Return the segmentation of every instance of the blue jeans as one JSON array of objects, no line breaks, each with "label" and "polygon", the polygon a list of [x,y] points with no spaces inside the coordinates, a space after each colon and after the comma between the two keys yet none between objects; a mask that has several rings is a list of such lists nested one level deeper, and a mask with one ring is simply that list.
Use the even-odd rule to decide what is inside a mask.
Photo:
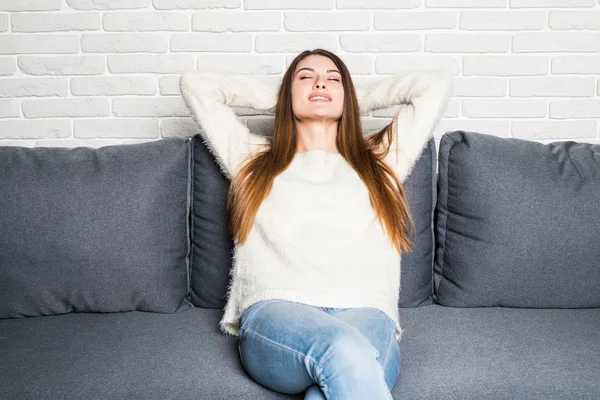
[{"label": "blue jeans", "polygon": [[290,394],[306,392],[304,399],[341,399],[345,400],[360,399],[392,399],[391,392],[400,374],[400,351],[395,336],[395,325],[387,315],[375,308],[324,308],[278,299],[259,301],[246,309],[241,317],[238,346],[242,365],[253,380],[274,391]]}]

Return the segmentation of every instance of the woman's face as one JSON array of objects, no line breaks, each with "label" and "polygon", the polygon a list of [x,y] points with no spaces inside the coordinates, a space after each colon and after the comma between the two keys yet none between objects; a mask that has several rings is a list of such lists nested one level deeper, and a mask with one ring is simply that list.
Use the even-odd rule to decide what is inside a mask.
[{"label": "woman's face", "polygon": [[318,55],[311,55],[299,62],[295,70],[291,88],[292,106],[294,116],[299,120],[311,119],[315,120],[324,119],[337,120],[342,116],[344,101],[344,91],[341,74],[331,59],[327,57]]}]

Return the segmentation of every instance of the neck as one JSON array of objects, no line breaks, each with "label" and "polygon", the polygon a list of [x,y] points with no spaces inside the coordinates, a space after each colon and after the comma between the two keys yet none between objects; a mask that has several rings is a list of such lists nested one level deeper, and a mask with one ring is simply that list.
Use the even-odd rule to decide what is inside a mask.
[{"label": "neck", "polygon": [[301,121],[296,120],[296,130],[298,137],[297,152],[306,152],[304,151],[319,149],[334,153],[338,152],[336,144],[336,140],[338,127],[338,120],[331,120],[313,121],[315,120]]}]

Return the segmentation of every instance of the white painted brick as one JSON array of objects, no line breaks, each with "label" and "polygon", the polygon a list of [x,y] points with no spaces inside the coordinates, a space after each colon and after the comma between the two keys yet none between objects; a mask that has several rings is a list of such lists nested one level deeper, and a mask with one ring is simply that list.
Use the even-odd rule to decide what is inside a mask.
[{"label": "white painted brick", "polygon": [[600,33],[564,32],[555,32],[551,33],[539,32],[532,32],[530,33],[517,33],[513,36],[512,43],[512,49],[514,53],[531,52],[600,52]]},{"label": "white painted brick", "polygon": [[241,4],[241,0],[153,0],[153,4],[155,8],[160,10],[183,9],[196,9],[219,8],[226,8],[230,9],[235,8],[240,8]]},{"label": "white painted brick", "polygon": [[596,121],[588,120],[575,120],[571,121],[514,121],[511,125],[512,137],[529,140],[550,139],[559,139],[564,140],[582,138],[593,138],[597,136],[598,129]]},{"label": "white painted brick", "polygon": [[371,0],[367,1],[363,0],[337,0],[337,8],[340,9],[387,9],[411,9],[420,7],[422,3],[422,0],[404,0],[400,1],[394,0]]},{"label": "white painted brick", "polygon": [[332,35],[322,34],[279,34],[275,35],[257,35],[255,41],[255,51],[259,53],[278,52],[286,53],[303,51],[310,48],[323,48],[333,52],[337,50],[337,44],[336,40]]},{"label": "white painted brick", "polygon": [[20,117],[20,111],[19,102],[14,99],[0,99],[0,118],[16,118]]},{"label": "white painted brick", "polygon": [[50,120],[40,120],[36,121],[22,120],[8,120],[0,121],[0,137],[8,139],[44,138],[59,138],[71,136],[71,124],[70,120],[62,119],[52,119]]},{"label": "white painted brick", "polygon": [[68,138],[66,139],[48,139],[38,140],[33,143],[32,147],[41,148],[66,148],[87,147],[92,147],[83,140],[77,140]]},{"label": "white painted brick", "polygon": [[164,36],[157,34],[134,34],[130,33],[124,34],[110,34],[105,33],[101,34],[82,34],[81,45],[82,52],[91,53],[124,53],[131,52],[164,53],[168,50],[168,45]]},{"label": "white painted brick", "polygon": [[171,52],[199,52],[203,51],[218,52],[250,52],[252,49],[252,34],[228,34],[208,33],[204,34],[198,33],[196,34],[173,34],[171,38]]},{"label": "white painted brick", "polygon": [[74,137],[79,138],[158,138],[158,120],[154,119],[109,118],[107,119],[79,119],[74,121]]},{"label": "white painted brick", "polygon": [[517,97],[542,97],[546,96],[569,97],[589,97],[594,96],[594,91],[595,78],[591,77],[528,77],[526,78],[515,78],[510,80],[510,96]]},{"label": "white painted brick", "polygon": [[281,14],[278,12],[229,12],[225,13],[221,12],[203,12],[193,14],[192,19],[192,31],[222,32],[269,31],[279,31],[281,24]]},{"label": "white painted brick", "polygon": [[377,57],[375,65],[376,72],[379,74],[395,74],[400,72],[418,70],[438,70],[442,69],[450,72],[455,75],[459,74],[461,66],[460,59],[454,56],[438,55],[386,55]]},{"label": "white painted brick", "polygon": [[557,119],[582,118],[600,118],[600,99],[571,99],[567,100],[558,100],[550,102],[550,118]]},{"label": "white painted brick", "polygon": [[119,1],[111,0],[66,0],[67,3],[71,8],[79,10],[89,10],[98,9],[102,10],[123,9],[136,9],[150,7],[150,0],[117,0]]},{"label": "white painted brick", "polygon": [[302,1],[292,0],[245,0],[245,9],[249,10],[258,9],[326,9],[328,10],[333,9],[333,0],[306,0]]},{"label": "white painted brick", "polygon": [[8,15],[4,14],[0,14],[0,32],[3,32],[8,31],[8,25],[9,27],[8,20]]},{"label": "white painted brick", "polygon": [[399,31],[410,30],[439,29],[450,29],[455,27],[457,22],[457,16],[455,12],[432,11],[426,12],[397,13],[389,12],[376,12],[374,15],[374,28],[377,30],[401,30]]},{"label": "white painted brick", "polygon": [[539,30],[545,28],[546,24],[546,15],[545,11],[501,11],[495,10],[493,11],[465,11],[461,12],[460,23],[460,29],[471,31],[492,30],[508,31],[533,30]]},{"label": "white painted brick", "polygon": [[180,74],[176,75],[170,75],[164,76],[159,79],[159,84],[160,94],[164,96],[175,95],[181,95],[179,84],[180,79],[181,75]]},{"label": "white painted brick", "polygon": [[142,139],[81,139],[77,142],[84,142],[86,146],[99,148],[101,147],[118,145],[127,144],[135,144],[153,142],[161,139],[159,138],[153,138],[151,139],[146,138]]},{"label": "white painted brick", "polygon": [[548,73],[548,57],[542,56],[465,56],[463,59],[463,74],[468,75],[513,76],[522,76],[545,75]]},{"label": "white painted brick", "polygon": [[460,108],[461,102],[457,99],[451,98],[448,102],[447,106],[442,116],[445,118],[454,118],[459,117],[460,112]]},{"label": "white painted brick", "polygon": [[463,117],[480,118],[532,118],[536,117],[540,118],[546,116],[547,104],[546,100],[499,99],[464,99],[462,105]]},{"label": "white painted brick", "polygon": [[115,73],[180,73],[185,71],[194,69],[194,61],[192,56],[188,55],[115,55],[113,56],[108,56],[108,68],[110,72]]},{"label": "white painted brick", "polygon": [[510,8],[532,8],[539,7],[537,8],[560,7],[593,7],[595,3],[595,0],[510,0]]},{"label": "white painted brick", "polygon": [[25,35],[4,35],[0,41],[0,54],[24,54],[47,53],[72,54],[79,52],[79,38],[75,35],[43,35],[27,34]]},{"label": "white painted brick", "polygon": [[166,97],[164,98],[117,98],[112,100],[112,108],[114,116],[127,117],[182,117],[191,115],[181,97]]},{"label": "white painted brick", "polygon": [[456,97],[502,97],[506,95],[508,84],[507,79],[501,78],[479,77],[455,77],[453,80],[453,90],[452,95]]},{"label": "white painted brick", "polygon": [[507,52],[510,46],[510,36],[507,34],[493,34],[487,33],[483,34],[457,33],[456,34],[444,33],[439,34],[427,34],[425,40],[425,51],[439,53],[450,53],[454,52],[461,53],[490,53]]},{"label": "white painted brick", "polygon": [[600,70],[600,57],[598,56],[585,55],[581,56],[577,55],[568,55],[564,56],[557,56],[552,58],[552,74],[597,74]]},{"label": "white painted brick", "polygon": [[96,75],[104,73],[106,68],[104,57],[98,56],[52,56],[48,57],[22,56],[18,60],[19,69],[27,74],[34,75]]},{"label": "white painted brick", "polygon": [[31,148],[35,147],[35,142],[28,140],[16,140],[2,139],[1,134],[2,136],[1,128],[0,126],[0,146],[12,146],[27,147]]},{"label": "white painted brick", "polygon": [[28,14],[14,14],[11,18],[12,32],[41,32],[70,31],[98,30],[101,26],[100,13],[94,13],[45,14],[34,13],[35,14],[26,13]]},{"label": "white painted brick", "polygon": [[363,55],[356,55],[346,54],[341,56],[341,57],[348,68],[351,74],[356,75],[369,74],[373,74],[373,60],[371,57]]},{"label": "white painted brick", "polygon": [[171,12],[158,12],[145,12],[105,13],[102,19],[102,24],[105,31],[135,32],[154,31],[185,31],[189,30],[189,21],[187,16],[183,13]]},{"label": "white painted brick", "polygon": [[191,137],[200,132],[200,131],[196,123],[190,118],[182,119],[184,118],[170,118],[166,119],[163,119],[160,126],[160,131],[161,137]]},{"label": "white painted brick", "polygon": [[0,58],[0,76],[5,75],[14,75],[16,71],[16,63],[15,59],[11,58]]},{"label": "white painted brick", "polygon": [[441,138],[445,133],[459,130],[489,134],[501,137],[509,137],[509,122],[505,120],[483,119],[453,119],[443,118],[434,129],[434,138]]},{"label": "white painted brick", "polygon": [[365,31],[369,29],[371,16],[366,12],[336,12],[334,16],[329,13],[286,12],[284,15],[284,26],[287,31],[303,32],[312,31]]},{"label": "white painted brick", "polygon": [[508,0],[425,0],[425,7],[454,8],[505,8],[508,4]]},{"label": "white painted brick", "polygon": [[421,35],[417,34],[344,34],[340,36],[340,45],[343,50],[351,52],[365,52],[369,53],[386,52],[410,52],[419,51],[422,46]]},{"label": "white painted brick", "polygon": [[198,57],[197,70],[216,71],[222,71],[231,73],[252,74],[268,75],[273,74],[279,74],[283,73],[283,60],[280,56],[260,55],[238,55],[225,54],[221,55],[201,55]]},{"label": "white painted brick", "polygon": [[61,6],[61,0],[0,0],[0,11],[45,11],[60,10]]},{"label": "white painted brick", "polygon": [[4,79],[0,80],[0,97],[18,97],[41,96],[66,96],[68,93],[68,83],[66,78],[13,78],[9,79]]},{"label": "white painted brick", "polygon": [[27,118],[40,118],[63,117],[88,117],[109,116],[109,105],[107,99],[101,98],[67,98],[65,99],[24,100],[23,99],[22,106],[23,115]]},{"label": "white painted brick", "polygon": [[548,24],[550,28],[560,30],[577,30],[581,29],[600,30],[600,11],[558,11],[554,10],[549,12]]},{"label": "white painted brick", "polygon": [[[339,56],[344,62],[352,75],[358,75],[373,74],[373,61],[371,57],[364,55],[344,54]],[[286,61],[286,67],[288,67],[296,56],[297,55],[291,55],[287,56]]]},{"label": "white painted brick", "polygon": [[78,96],[108,96],[131,95],[154,95],[156,92],[156,83],[155,79],[151,77],[135,76],[105,76],[101,77],[72,78],[71,82],[71,94]]}]

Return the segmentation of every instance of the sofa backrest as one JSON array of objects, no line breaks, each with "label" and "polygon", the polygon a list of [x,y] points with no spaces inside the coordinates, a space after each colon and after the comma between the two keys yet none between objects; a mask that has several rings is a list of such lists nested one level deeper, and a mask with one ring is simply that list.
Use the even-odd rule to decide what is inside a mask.
[{"label": "sofa backrest", "polygon": [[458,307],[496,306],[550,308],[600,307],[600,179],[600,145],[567,141],[545,144],[520,139],[504,138],[472,132],[457,131],[444,134],[440,143],[438,199],[436,213],[435,301],[443,305]]},{"label": "sofa backrest", "polygon": [[[0,147],[0,318],[59,314],[73,311],[94,312],[140,311],[171,312],[186,309],[190,302],[199,307],[224,308],[233,252],[226,198],[229,183],[198,134],[190,139],[170,138],[134,145],[108,146],[96,149]],[[600,258],[600,146],[570,141],[546,144],[458,130],[443,135],[439,152],[439,173],[436,177],[435,141],[430,139],[404,185],[415,225],[413,250],[402,255],[400,307],[413,307],[433,303],[458,307],[491,306],[528,307],[600,307]]]},{"label": "sofa backrest", "polygon": [[0,147],[0,318],[8,318],[60,314],[74,311],[87,312],[147,311],[172,312],[187,308],[189,247],[188,226],[191,179],[190,141],[181,137],[139,144],[108,146],[100,148],[48,148]]},{"label": "sofa backrest", "polygon": [[[192,139],[192,146],[194,166],[193,171],[193,194],[191,227],[192,239],[191,272],[191,302],[196,306],[210,308],[224,308],[227,288],[230,278],[230,270],[232,266],[233,242],[229,230],[229,215],[226,204],[229,181],[220,171],[213,155],[209,151],[198,133]],[[410,209],[415,225],[415,231],[410,233],[415,244],[411,251],[402,255],[401,268],[401,285],[399,307],[413,307],[432,303],[433,285],[433,257],[434,249],[433,214],[436,198],[436,181],[435,177],[436,155],[435,140],[431,139],[422,152],[410,175],[404,183]]]}]

